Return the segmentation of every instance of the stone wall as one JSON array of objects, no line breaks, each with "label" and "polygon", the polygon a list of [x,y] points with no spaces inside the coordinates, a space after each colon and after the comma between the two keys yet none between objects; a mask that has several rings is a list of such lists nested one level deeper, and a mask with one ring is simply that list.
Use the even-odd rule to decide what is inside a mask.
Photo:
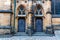
[{"label": "stone wall", "polygon": [[[52,23],[50,22],[51,20],[49,21],[49,18],[51,18],[51,16],[50,13],[47,15],[48,10],[50,12],[51,11],[51,1],[45,1],[42,5],[43,5],[43,12],[42,13],[43,13],[44,17],[43,17],[43,30],[46,30],[46,28],[48,26],[49,23]],[[49,26],[51,26],[49,25]],[[49,22],[48,21],[49,21]]]},{"label": "stone wall", "polygon": [[[11,27],[10,24],[10,13],[0,13],[0,34],[12,33],[10,31],[10,29],[6,29]],[[2,26],[2,27],[1,28],[1,26]],[[4,27],[3,28],[3,26],[4,26]],[[7,27],[6,28],[6,26],[7,26]]]},{"label": "stone wall", "polygon": [[9,10],[11,6],[11,0],[0,0],[0,10]]},{"label": "stone wall", "polygon": [[56,25],[60,24],[60,18],[52,18],[52,24]]},{"label": "stone wall", "polygon": [[[0,0],[0,34],[10,33],[10,29],[7,29],[7,28],[10,27],[10,18],[11,16],[10,16],[11,13],[6,13],[6,12],[3,12],[3,11],[5,11],[5,10],[10,10],[11,9],[11,0]],[[6,28],[7,25],[8,27]],[[4,29],[5,27],[6,29]],[[5,26],[3,27],[3,26]],[[2,11],[3,10],[3,11]],[[7,12],[8,12],[8,11]],[[2,13],[1,12],[2,12]],[[1,27],[2,26],[2,27]]]},{"label": "stone wall", "polygon": [[[43,21],[43,30],[46,30],[46,28],[50,23],[51,25],[51,20],[50,20],[52,15],[48,14],[49,15],[45,14],[48,12],[46,11],[51,11],[51,1],[45,1],[44,3],[42,2],[40,3],[42,7],[43,8],[42,13],[44,17],[42,17]],[[16,14],[15,23],[15,27],[16,31],[15,29],[16,33],[18,30],[18,14],[19,8],[21,4],[24,5],[27,10],[27,14],[29,12],[32,4],[31,2],[28,6],[28,1],[26,4],[25,1],[23,2],[24,1],[20,2],[20,1],[15,4],[17,4],[16,7]],[[10,13],[0,13],[0,26],[9,26],[10,24]],[[0,0],[0,10],[9,10],[11,7],[11,1],[10,3],[11,0]],[[12,17],[11,23],[13,27],[14,25],[14,1],[12,0],[12,9],[13,14],[11,15]],[[60,24],[60,18],[52,18],[52,24],[56,25]],[[1,34],[3,30],[4,33],[4,30],[2,29],[1,28],[0,30],[2,30],[1,32]],[[25,16],[26,22],[29,23],[27,22],[28,18],[27,20]],[[6,32],[8,32],[7,29]],[[28,7],[29,7],[29,8],[28,9]]]},{"label": "stone wall", "polygon": [[10,24],[10,13],[0,13],[0,26],[9,26]]},{"label": "stone wall", "polygon": [[60,30],[60,18],[52,18],[52,24],[54,28],[54,30]]}]

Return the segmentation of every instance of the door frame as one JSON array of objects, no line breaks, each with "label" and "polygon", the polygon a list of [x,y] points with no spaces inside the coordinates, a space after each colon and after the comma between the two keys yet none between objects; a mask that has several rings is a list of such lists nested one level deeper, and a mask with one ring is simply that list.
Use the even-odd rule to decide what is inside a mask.
[{"label": "door frame", "polygon": [[36,18],[40,18],[42,21],[42,33],[43,31],[43,18],[41,17],[35,17],[34,20],[34,29],[36,33],[36,26],[35,23],[36,25],[35,21],[36,23]]},{"label": "door frame", "polygon": [[[26,18],[24,17],[19,17],[18,20],[18,26],[19,24],[19,19],[24,19],[25,21],[25,25],[24,29],[26,30]],[[19,31],[19,25],[18,27],[18,33]],[[24,30],[24,32],[25,32],[25,31]]]}]

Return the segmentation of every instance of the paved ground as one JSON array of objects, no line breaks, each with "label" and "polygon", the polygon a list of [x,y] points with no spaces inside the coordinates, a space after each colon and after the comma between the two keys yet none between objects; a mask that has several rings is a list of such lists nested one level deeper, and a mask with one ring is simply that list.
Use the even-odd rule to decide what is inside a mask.
[{"label": "paved ground", "polygon": [[0,38],[0,40],[59,40],[57,38],[53,36],[54,37],[44,36],[34,36],[30,37],[26,36],[12,36],[14,37],[6,38]]},{"label": "paved ground", "polygon": [[60,40],[60,30],[56,31],[55,32],[55,36],[13,36],[7,37],[3,36],[5,37],[0,37],[0,40]]}]

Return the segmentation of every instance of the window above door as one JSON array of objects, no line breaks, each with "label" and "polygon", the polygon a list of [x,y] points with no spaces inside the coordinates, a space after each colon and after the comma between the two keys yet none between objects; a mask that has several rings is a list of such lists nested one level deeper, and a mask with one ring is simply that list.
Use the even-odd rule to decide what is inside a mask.
[{"label": "window above door", "polygon": [[39,4],[37,4],[36,7],[36,12],[34,12],[34,15],[37,16],[42,16],[43,15],[42,12],[42,6]]},{"label": "window above door", "polygon": [[25,15],[26,15],[25,11],[25,7],[22,5],[20,5],[19,11],[18,15],[22,15],[20,16]]}]

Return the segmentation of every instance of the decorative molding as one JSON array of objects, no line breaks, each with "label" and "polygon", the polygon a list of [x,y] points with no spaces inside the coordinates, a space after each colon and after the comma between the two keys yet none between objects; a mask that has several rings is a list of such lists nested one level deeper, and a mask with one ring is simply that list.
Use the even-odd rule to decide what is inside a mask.
[{"label": "decorative molding", "polygon": [[30,12],[27,14],[35,14],[31,12]]},{"label": "decorative molding", "polygon": [[54,24],[52,25],[54,28],[54,30],[60,30],[60,24]]},{"label": "decorative molding", "polygon": [[52,18],[60,18],[60,15],[52,15]]},{"label": "decorative molding", "polygon": [[11,29],[13,27],[9,26],[0,26],[0,29]]},{"label": "decorative molding", "polygon": [[0,13],[12,13],[12,10],[0,10]]},{"label": "decorative molding", "polygon": [[51,24],[54,26],[60,26],[60,24]]},{"label": "decorative molding", "polygon": [[51,14],[53,13],[49,11],[47,12],[45,13],[47,14]]}]

